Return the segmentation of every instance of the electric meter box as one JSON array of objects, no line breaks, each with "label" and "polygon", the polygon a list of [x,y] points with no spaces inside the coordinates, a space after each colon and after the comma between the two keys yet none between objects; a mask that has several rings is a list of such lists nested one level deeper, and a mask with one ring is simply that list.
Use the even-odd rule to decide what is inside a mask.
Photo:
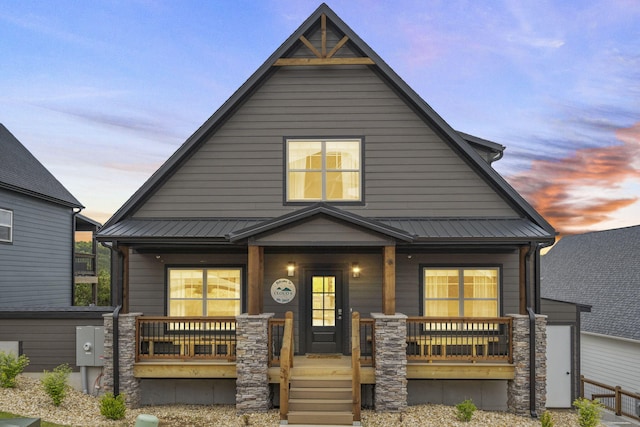
[{"label": "electric meter box", "polygon": [[103,366],[104,364],[103,358],[104,352],[104,326],[76,326],[76,366]]}]

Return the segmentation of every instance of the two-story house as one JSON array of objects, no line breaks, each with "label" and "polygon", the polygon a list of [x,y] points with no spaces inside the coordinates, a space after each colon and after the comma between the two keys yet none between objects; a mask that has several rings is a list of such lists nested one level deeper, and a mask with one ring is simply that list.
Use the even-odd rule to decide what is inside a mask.
[{"label": "two-story house", "polygon": [[381,411],[397,411],[419,402],[457,403],[471,397],[479,406],[527,414],[544,409],[545,316],[541,316],[537,259],[540,248],[554,242],[555,230],[490,165],[501,157],[504,146],[455,131],[326,5],[321,5],[107,222],[97,237],[119,253],[114,272],[118,309],[106,320],[106,384],[117,391],[124,389],[132,404],[179,402],[199,403],[232,402],[242,412],[263,410],[275,404],[287,422],[358,422],[361,403],[369,403]]}]

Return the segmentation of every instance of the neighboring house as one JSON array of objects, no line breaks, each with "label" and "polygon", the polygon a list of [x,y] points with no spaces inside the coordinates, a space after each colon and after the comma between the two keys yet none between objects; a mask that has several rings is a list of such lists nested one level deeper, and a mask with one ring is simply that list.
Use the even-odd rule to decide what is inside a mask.
[{"label": "neighboring house", "polygon": [[100,224],[79,214],[84,206],[0,123],[0,350],[11,350],[25,354],[31,359],[28,372],[41,372],[63,363],[75,364],[76,325],[102,324],[101,312],[81,307],[72,307],[74,282],[95,282],[95,254],[79,255],[83,263],[75,265],[75,231],[88,231],[95,233]]},{"label": "neighboring house", "polygon": [[[541,247],[554,243],[555,231],[490,165],[502,156],[503,146],[452,130],[404,81],[328,7],[322,4],[209,120],[127,201],[99,232],[98,239],[120,254],[113,273],[118,309],[105,320],[105,380],[108,388],[124,392],[132,404],[182,401],[192,403],[234,402],[240,412],[263,410],[272,404],[280,405],[282,417],[295,424],[308,409],[339,408],[357,422],[360,402],[370,402],[379,410],[401,410],[408,404],[431,402],[457,403],[469,397],[482,407],[529,413],[544,409],[544,317],[533,315],[540,312],[537,255]],[[528,368],[530,314],[536,325],[536,360]],[[311,393],[324,386],[341,389],[329,403]],[[290,338],[285,313],[292,312],[294,367],[289,372]],[[319,420],[345,423],[344,418],[324,413]],[[113,318],[118,318],[118,330],[113,332]]]},{"label": "neighboring house", "polygon": [[586,378],[640,394],[640,263],[638,259],[640,252],[640,225],[631,227],[568,236],[561,239],[542,259],[541,268],[542,296],[591,306],[591,312],[581,318],[581,372]]}]

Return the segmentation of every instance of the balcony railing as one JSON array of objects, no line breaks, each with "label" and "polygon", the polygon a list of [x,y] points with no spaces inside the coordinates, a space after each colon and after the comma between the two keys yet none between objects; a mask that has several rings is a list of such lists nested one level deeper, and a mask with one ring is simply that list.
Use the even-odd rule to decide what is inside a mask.
[{"label": "balcony railing", "polygon": [[407,322],[407,361],[426,362],[440,361],[487,362],[503,362],[512,363],[512,321],[511,317],[487,318],[445,318],[423,317],[408,317]]},{"label": "balcony railing", "polygon": [[80,253],[75,253],[74,258],[74,267],[76,275],[97,275],[96,262],[96,254]]},{"label": "balcony railing", "polygon": [[236,322],[235,317],[147,317],[143,316],[136,319],[136,340],[137,346],[136,361],[163,360],[171,359],[184,361],[189,360],[215,360],[236,361]]}]

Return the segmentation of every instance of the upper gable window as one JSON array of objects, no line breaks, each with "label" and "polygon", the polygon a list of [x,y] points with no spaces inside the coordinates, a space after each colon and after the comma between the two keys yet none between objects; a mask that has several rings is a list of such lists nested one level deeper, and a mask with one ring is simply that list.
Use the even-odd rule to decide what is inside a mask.
[{"label": "upper gable window", "polygon": [[286,143],[286,200],[290,202],[318,201],[341,202],[357,202],[362,200],[362,167],[361,163],[362,147],[362,139],[288,139]]},{"label": "upper gable window", "polygon": [[0,209],[0,242],[12,242],[13,232],[13,212],[9,210],[4,209]]}]

